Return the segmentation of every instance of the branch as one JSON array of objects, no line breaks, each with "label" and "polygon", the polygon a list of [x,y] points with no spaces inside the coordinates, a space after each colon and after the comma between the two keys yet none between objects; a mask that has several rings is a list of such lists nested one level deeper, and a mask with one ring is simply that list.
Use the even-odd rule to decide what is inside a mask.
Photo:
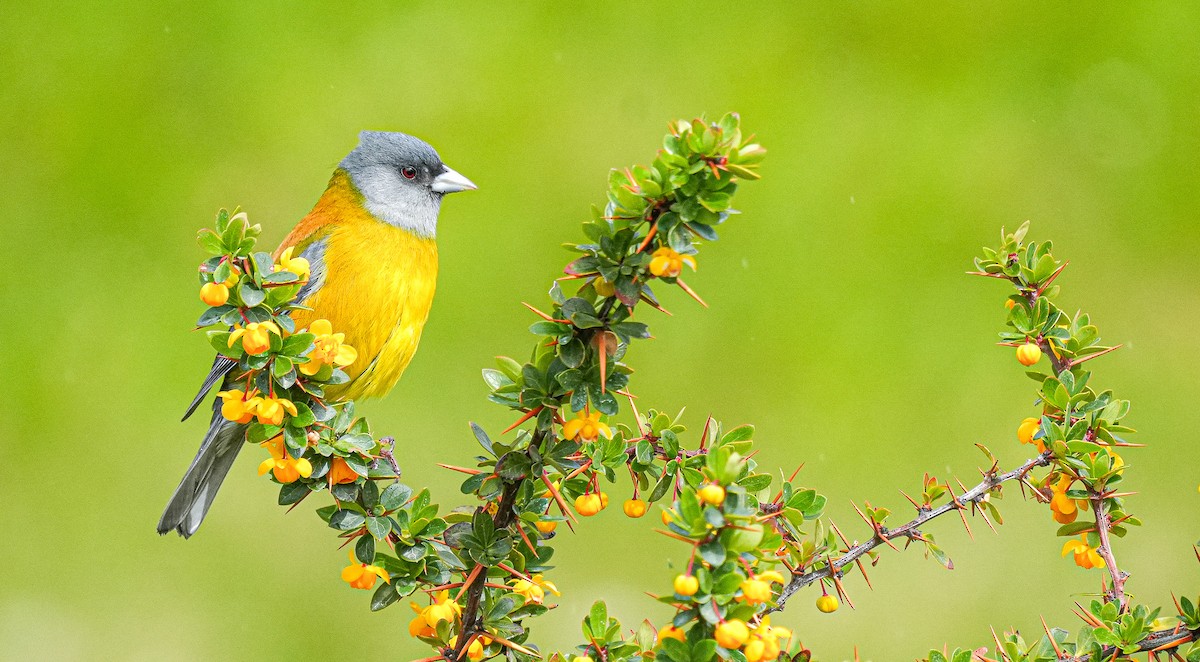
[{"label": "branch", "polygon": [[[487,569],[483,570],[484,577],[472,582],[467,589],[467,599],[462,616],[462,627],[453,656],[449,659],[453,661],[462,659],[466,650],[477,634],[485,634],[480,608],[482,594],[485,588]],[[524,478],[519,478],[506,483],[493,522],[497,530],[505,530],[513,524],[516,518],[513,506]],[[538,429],[530,443],[530,449],[539,446],[545,434]],[[481,511],[486,506],[478,506]]]},{"label": "branch", "polygon": [[841,556],[824,567],[801,574],[794,574],[788,584],[782,589],[776,605],[767,612],[782,610],[790,597],[800,589],[819,580],[836,575],[841,577],[843,568],[853,563],[861,556],[881,545],[888,544],[893,539],[903,537],[920,540],[919,526],[946,513],[964,508],[967,503],[976,504],[995,488],[1008,481],[1022,478],[1035,467],[1049,465],[1050,454],[1046,453],[1028,460],[1015,470],[998,475],[993,468],[979,484],[962,494],[957,499],[933,509],[920,508],[917,517],[903,525],[893,529],[880,528],[878,533],[871,539],[853,546]]},{"label": "branch", "polygon": [[[1172,650],[1192,641],[1200,641],[1200,631],[1191,631],[1185,630],[1180,627],[1170,629],[1150,632],[1145,639],[1139,642],[1137,652],[1143,652],[1152,653]],[[1117,647],[1109,646],[1102,649],[1100,660],[1112,660],[1121,652]],[[1090,662],[1091,657],[1086,654],[1077,658],[1069,658],[1068,662]]]},{"label": "branch", "polygon": [[1104,506],[1104,498],[1098,493],[1090,494],[1097,525],[1097,531],[1100,542],[1097,552],[1104,560],[1106,569],[1110,573],[1111,583],[1111,597],[1116,602],[1119,613],[1124,613],[1127,607],[1127,597],[1124,591],[1124,584],[1128,574],[1120,570],[1111,547],[1109,531],[1111,526],[1110,520]]}]

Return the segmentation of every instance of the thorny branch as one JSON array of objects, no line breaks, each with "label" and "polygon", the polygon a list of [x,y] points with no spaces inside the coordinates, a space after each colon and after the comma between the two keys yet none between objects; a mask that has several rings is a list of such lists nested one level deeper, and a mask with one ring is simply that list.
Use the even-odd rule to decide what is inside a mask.
[{"label": "thorny branch", "polygon": [[[1100,542],[1097,552],[1105,561],[1105,569],[1109,573],[1111,582],[1109,596],[1117,605],[1119,612],[1124,613],[1129,604],[1124,591],[1124,583],[1128,576],[1118,565],[1111,544],[1110,530],[1112,525],[1104,505],[1105,495],[1088,483],[1086,486],[1095,517],[1097,532]],[[1039,336],[1035,341],[1049,359],[1055,376],[1072,368],[1072,362],[1062,360],[1050,340]],[[1066,268],[1066,262],[1040,287],[1035,289],[1026,289],[1018,278],[1010,279],[1032,306],[1036,305],[1038,299],[1043,293],[1048,285]],[[1067,425],[1071,425],[1071,420],[1067,420]],[[1069,410],[1065,415],[1070,416]]]},{"label": "thorny branch", "polygon": [[920,525],[949,512],[964,509],[969,504],[976,504],[997,487],[1010,480],[1021,479],[1035,467],[1048,465],[1050,460],[1049,452],[1030,459],[1014,470],[1001,474],[993,470],[987,473],[982,481],[956,499],[935,508],[921,507],[917,516],[912,520],[898,527],[890,529],[881,527],[871,539],[853,546],[836,559],[822,567],[800,574],[794,574],[786,586],[782,589],[776,605],[771,611],[781,610],[791,596],[799,590],[819,580],[830,577],[841,577],[844,573],[843,569],[868,552],[897,538],[905,537],[911,540],[922,540]]}]

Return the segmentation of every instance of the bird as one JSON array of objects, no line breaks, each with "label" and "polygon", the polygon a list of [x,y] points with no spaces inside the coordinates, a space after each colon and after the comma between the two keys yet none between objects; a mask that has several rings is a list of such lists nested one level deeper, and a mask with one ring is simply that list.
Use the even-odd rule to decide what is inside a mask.
[{"label": "bird", "polygon": [[[308,309],[291,312],[296,329],[305,328],[315,320],[324,319],[359,353],[354,363],[345,368],[350,381],[326,388],[327,398],[342,400],[384,396],[396,383],[414,356],[434,298],[438,265],[436,234],[440,206],[445,195],[478,188],[470,180],[444,164],[435,149],[419,138],[396,132],[362,131],[357,146],[336,166],[327,187],[310,212],[288,233],[272,256],[277,260],[284,254],[306,258],[310,266],[308,280],[300,289],[295,300]],[[197,532],[245,440],[247,426],[222,417],[219,398],[214,398],[210,425],[197,453],[164,510],[157,527],[159,535],[174,531],[186,539]],[[188,419],[216,384],[230,385],[237,376],[237,361],[219,355],[183,418]]]}]

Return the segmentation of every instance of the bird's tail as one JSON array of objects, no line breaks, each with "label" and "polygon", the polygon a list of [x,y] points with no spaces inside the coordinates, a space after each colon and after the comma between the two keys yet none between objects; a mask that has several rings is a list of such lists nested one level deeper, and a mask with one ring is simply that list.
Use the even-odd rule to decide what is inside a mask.
[{"label": "bird's tail", "polygon": [[218,411],[214,411],[212,423],[195,457],[167,505],[157,526],[158,534],[166,534],[173,529],[186,539],[196,532],[208,511],[223,481],[245,441],[246,426],[225,420]]}]

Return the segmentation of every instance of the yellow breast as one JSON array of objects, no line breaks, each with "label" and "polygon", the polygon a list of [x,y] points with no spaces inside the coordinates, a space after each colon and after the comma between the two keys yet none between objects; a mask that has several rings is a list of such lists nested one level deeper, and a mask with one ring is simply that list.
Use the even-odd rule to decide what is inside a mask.
[{"label": "yellow breast", "polygon": [[432,304],[436,283],[438,256],[435,242],[379,221],[361,209],[352,213],[344,209],[325,237],[325,280],[323,285],[306,303],[313,311],[297,311],[294,316],[297,328],[302,328],[315,319],[323,318],[329,320],[335,332],[346,333],[345,341],[358,351],[358,359],[345,369],[352,379],[348,384],[327,388],[327,396],[339,398],[358,398],[383,395],[392,388],[413,358]]}]

